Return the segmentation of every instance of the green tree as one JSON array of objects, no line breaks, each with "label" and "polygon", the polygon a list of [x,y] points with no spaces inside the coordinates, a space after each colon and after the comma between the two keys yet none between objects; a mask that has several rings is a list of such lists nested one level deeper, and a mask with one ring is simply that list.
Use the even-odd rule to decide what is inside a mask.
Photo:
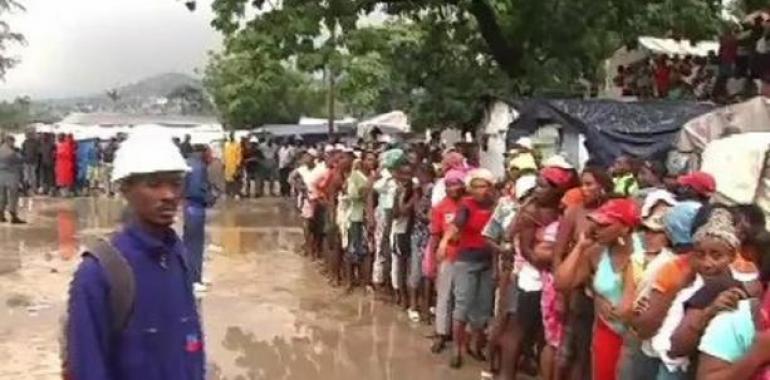
[{"label": "green tree", "polygon": [[0,102],[0,129],[11,130],[17,130],[32,122],[31,102],[30,98],[25,96],[26,97],[17,97],[14,101],[10,102],[4,101]]},{"label": "green tree", "polygon": [[14,67],[18,62],[18,58],[9,55],[8,49],[11,44],[24,44],[25,40],[22,34],[13,31],[5,18],[5,16],[15,11],[25,11],[24,7],[17,0],[0,0],[0,79],[4,79],[7,71]]},{"label": "green tree", "polygon": [[220,54],[212,54],[204,76],[204,84],[211,96],[220,116],[230,128],[252,128],[267,123],[295,123],[303,114],[316,111],[323,112],[324,97],[323,92],[312,77],[293,69],[284,63],[265,56],[259,50],[243,51],[230,51]]},{"label": "green tree", "polygon": [[[315,1],[293,0],[214,0],[212,7],[215,14],[212,24],[225,35],[228,51],[237,45],[239,53],[257,49],[267,58],[309,74],[327,68],[339,81],[339,96],[351,114],[361,115],[398,108],[407,110],[418,127],[473,124],[480,112],[480,98],[487,96],[515,96],[550,93],[571,94],[581,80],[595,82],[601,79],[600,62],[623,45],[632,44],[641,35],[681,37],[699,40],[713,37],[719,32],[722,0],[479,0],[331,0]],[[379,26],[366,25],[367,16],[386,14],[394,20]]]},{"label": "green tree", "polygon": [[186,115],[193,114],[203,114],[211,111],[211,105],[203,89],[199,87],[188,85],[183,85],[171,91],[167,96],[168,99],[179,103],[182,114]]}]

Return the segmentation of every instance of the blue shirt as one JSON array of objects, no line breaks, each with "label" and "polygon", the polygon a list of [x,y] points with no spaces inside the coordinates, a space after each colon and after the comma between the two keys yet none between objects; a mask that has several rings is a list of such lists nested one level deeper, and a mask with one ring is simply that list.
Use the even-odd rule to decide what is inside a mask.
[{"label": "blue shirt", "polygon": [[133,312],[124,331],[112,337],[112,312],[110,306],[109,285],[104,271],[94,258],[86,256],[76,272],[70,288],[69,317],[67,326],[66,371],[72,380],[204,380],[204,358],[202,330],[184,259],[183,244],[170,228],[164,238],[154,237],[136,224],[129,224],[113,237],[112,243],[124,256],[133,270],[136,284],[136,293]]},{"label": "blue shirt", "polygon": [[208,171],[206,166],[199,154],[195,153],[186,161],[192,170],[187,174],[185,182],[185,197],[187,201],[195,204],[195,205],[204,207],[212,203],[209,190]]}]

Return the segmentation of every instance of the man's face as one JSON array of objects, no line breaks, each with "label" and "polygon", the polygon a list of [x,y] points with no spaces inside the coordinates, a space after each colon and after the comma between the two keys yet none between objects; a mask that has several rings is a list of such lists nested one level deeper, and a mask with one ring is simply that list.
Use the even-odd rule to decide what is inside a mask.
[{"label": "man's face", "polygon": [[122,185],[122,192],[134,212],[135,216],[143,222],[153,226],[162,227],[169,227],[174,223],[177,211],[182,198],[184,179],[183,173],[172,172],[170,173],[159,173],[137,176],[130,178]]}]

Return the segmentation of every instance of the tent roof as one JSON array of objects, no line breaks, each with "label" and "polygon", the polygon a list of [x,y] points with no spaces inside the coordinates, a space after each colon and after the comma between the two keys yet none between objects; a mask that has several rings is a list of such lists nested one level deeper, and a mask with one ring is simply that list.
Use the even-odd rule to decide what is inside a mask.
[{"label": "tent roof", "polygon": [[397,110],[382,114],[381,114],[360,122],[358,125],[358,135],[363,136],[376,127],[385,133],[407,133],[411,131],[411,127],[409,123],[408,116],[402,111]]},{"label": "tent roof", "polygon": [[[254,133],[268,133],[276,136],[313,135],[328,134],[328,124],[267,124],[253,130]],[[336,132],[341,134],[352,133],[354,129],[354,126],[349,124],[335,124]]]},{"label": "tent roof", "polygon": [[579,99],[557,100],[532,99],[511,102],[520,113],[520,117],[512,124],[508,134],[508,142],[511,143],[520,136],[532,133],[542,125],[552,123],[559,124],[564,128],[571,128],[586,136],[585,144],[595,164],[610,165],[618,155],[630,154],[636,157],[662,159],[671,148],[683,124],[694,117],[711,110],[713,106],[701,103],[681,101],[659,101],[625,102],[602,99]]},{"label": "tent roof", "polygon": [[656,54],[680,55],[707,56],[709,51],[717,52],[719,48],[719,43],[714,41],[702,41],[694,43],[688,40],[677,40],[666,38],[644,37],[639,37],[638,41],[641,48]]},{"label": "tent roof", "polygon": [[684,126],[678,137],[677,148],[680,152],[701,152],[709,142],[720,138],[730,133],[761,132],[770,132],[770,98],[756,97],[745,102],[722,107],[688,121]]},{"label": "tent roof", "polygon": [[71,113],[60,122],[64,124],[109,126],[114,125],[128,125],[155,124],[176,127],[185,127],[212,124],[219,124],[218,120],[214,117],[202,116],[164,115],[137,115],[118,113]]}]

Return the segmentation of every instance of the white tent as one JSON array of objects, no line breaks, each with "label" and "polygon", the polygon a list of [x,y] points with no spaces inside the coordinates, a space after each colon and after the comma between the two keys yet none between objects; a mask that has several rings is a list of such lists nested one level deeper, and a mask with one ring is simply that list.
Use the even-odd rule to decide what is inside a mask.
[{"label": "white tent", "polygon": [[747,204],[752,203],[758,205],[770,217],[770,133],[743,133],[712,141],[708,144],[703,152],[701,170],[713,175],[717,184],[716,201],[732,204],[738,203]]},{"label": "white tent", "polygon": [[710,51],[717,52],[719,48],[719,43],[714,41],[702,41],[694,43],[688,40],[678,40],[662,38],[648,37],[639,37],[638,41],[640,49],[647,51],[648,53],[660,55],[665,54],[672,56],[683,56],[688,55],[706,57]]},{"label": "white tent", "polygon": [[741,103],[726,106],[695,118],[687,122],[680,133],[677,144],[677,151],[685,153],[697,153],[703,150],[709,142],[729,134],[752,132],[770,132],[770,99],[759,96]]},{"label": "white tent", "polygon": [[677,40],[664,38],[646,37],[638,37],[638,48],[630,50],[624,46],[619,49],[609,58],[605,62],[605,91],[604,96],[616,98],[620,96],[620,89],[614,85],[613,80],[617,72],[618,66],[628,66],[645,59],[652,55],[656,55],[683,56],[688,55],[706,57],[710,51],[718,52],[719,48],[719,43],[714,41],[704,41],[693,43],[688,40]]},{"label": "white tent", "polygon": [[404,112],[396,110],[388,113],[378,115],[363,121],[358,124],[357,136],[364,137],[374,128],[379,128],[384,134],[394,134],[407,133],[411,131],[411,127],[408,120],[408,116]]}]

